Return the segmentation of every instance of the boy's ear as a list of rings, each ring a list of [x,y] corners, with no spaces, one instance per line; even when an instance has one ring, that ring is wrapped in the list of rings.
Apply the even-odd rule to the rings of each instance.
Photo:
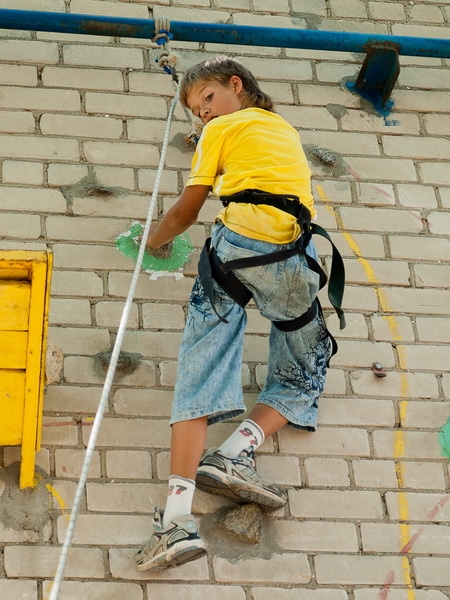
[[[241,79],[239,76],[233,75],[230,79],[230,83],[233,87],[234,91],[238,94],[243,90],[243,84]]]

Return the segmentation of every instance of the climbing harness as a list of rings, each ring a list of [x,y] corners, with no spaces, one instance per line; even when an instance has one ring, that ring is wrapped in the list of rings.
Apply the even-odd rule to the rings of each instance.
[[[339,318],[341,330],[345,327],[345,317],[342,308],[342,303],[345,281],[345,270],[342,257],[326,231],[318,225],[311,222],[309,210],[300,202],[297,196],[273,194],[257,190],[245,190],[234,195],[221,198],[222,204],[227,207],[232,201],[271,206],[295,216],[300,226],[302,233],[295,243],[293,248],[280,250],[268,254],[222,262],[211,243],[211,238],[207,239],[200,256],[198,272],[200,280],[213,308],[220,320],[226,323],[226,317],[219,314],[216,308],[212,279],[236,302],[242,307],[246,306],[252,297],[252,292],[233,272],[233,270],[266,265],[285,260],[297,254],[304,256],[309,268],[319,275],[319,289],[324,288],[328,278],[319,263],[305,252],[313,234],[317,234],[327,239],[331,244],[333,252],[328,289],[329,299]],[[281,331],[294,331],[303,327],[313,320],[318,313],[323,314],[320,303],[317,297],[310,307],[301,315],[293,319],[284,321],[273,321],[274,326]],[[332,356],[337,352],[337,343],[327,328],[332,344]]]
[[[101,396],[87,447],[78,485],[75,494],[71,514],[52,587],[50,593],[49,600],[58,600],[59,591],[64,574],[65,567],[72,542],[74,531],[91,462],[103,417],[106,410],[111,389],[118,362],[135,293],[145,252],[146,243],[150,230],[164,168],[165,159],[168,147],[170,130],[174,112],[180,96],[180,82],[175,78],[176,74],[174,70],[170,73],[177,85],[175,95],[170,105],[159,163],[155,179],[155,183],[150,202],[135,267],[120,322]]]

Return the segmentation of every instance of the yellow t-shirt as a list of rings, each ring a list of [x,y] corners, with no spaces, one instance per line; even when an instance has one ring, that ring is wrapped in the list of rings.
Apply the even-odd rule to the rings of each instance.
[[[310,182],[311,173],[297,131],[280,116],[272,112],[256,108],[248,108],[213,119],[204,128],[195,152],[187,185],[210,185],[216,196],[228,196],[247,189],[256,189],[276,194],[296,195],[311,212],[311,217],[315,217]],[[265,205],[232,202],[229,206],[221,210],[217,218],[233,231],[251,238],[281,244],[295,240],[301,233],[295,217],[281,210]]]

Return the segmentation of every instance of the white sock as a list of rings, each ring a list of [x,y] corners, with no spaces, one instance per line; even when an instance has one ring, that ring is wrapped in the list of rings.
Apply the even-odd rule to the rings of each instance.
[[[265,439],[264,433],[260,427],[256,423],[249,419],[245,419],[235,431],[220,447],[221,452],[226,456],[230,458],[234,458],[238,456],[243,452],[251,455],[257,447],[263,443]]]
[[[174,518],[185,515],[191,514],[193,498],[195,490],[195,481],[174,475],[169,477],[168,486],[168,493],[166,507],[163,516],[163,528],[165,529],[171,522]]]

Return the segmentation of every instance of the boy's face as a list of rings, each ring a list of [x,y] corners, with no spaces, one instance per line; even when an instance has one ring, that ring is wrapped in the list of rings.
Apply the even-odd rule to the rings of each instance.
[[[193,114],[197,117],[205,124],[216,117],[232,113],[241,109],[242,105],[243,87],[241,79],[236,76],[232,76],[227,84],[214,80],[201,81],[193,85],[187,96],[187,103]]]

